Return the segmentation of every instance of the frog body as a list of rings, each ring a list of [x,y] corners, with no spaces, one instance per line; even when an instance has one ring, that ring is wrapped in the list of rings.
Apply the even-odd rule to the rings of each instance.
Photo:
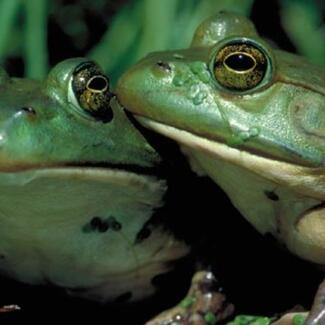
[[[150,295],[154,290],[151,281],[153,277],[168,270],[172,261],[187,254],[188,249],[184,243],[175,239],[172,234],[159,224],[153,225],[150,221],[163,204],[167,185],[165,177],[157,174],[162,159],[129,120],[109,89],[108,80],[97,65],[85,59],[69,59],[54,67],[45,82],[11,78],[2,69],[0,73],[0,271],[8,276],[32,284],[53,284],[67,289],[70,293],[103,302],[127,295],[130,300],[136,300]]]
[[[296,55],[274,49],[259,37],[252,23],[246,18],[235,14],[222,12],[204,22],[197,30],[190,49],[154,53],[149,55],[123,75],[117,87],[117,94],[122,104],[145,126],[178,142],[195,172],[207,175],[222,187],[245,218],[263,234],[271,233],[291,251],[302,258],[325,266],[325,211],[323,204],[325,197],[325,151],[324,132],[325,110],[325,70]]]

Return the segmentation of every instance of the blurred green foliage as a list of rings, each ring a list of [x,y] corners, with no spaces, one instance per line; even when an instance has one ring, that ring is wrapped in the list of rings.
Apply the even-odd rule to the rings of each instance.
[[[112,20],[111,26],[104,35],[101,42],[90,51],[89,55],[102,65],[102,66],[114,76],[118,75],[122,71],[131,63],[136,61],[151,51],[187,47],[195,29],[202,20],[211,15],[211,13],[224,9],[234,10],[243,14],[248,14],[253,1],[251,0],[185,0],[145,0],[136,0],[131,2],[120,11]]]
[[[133,63],[151,51],[187,47],[194,30],[202,20],[221,9],[231,10],[250,16],[253,7],[264,0],[123,0],[95,0],[91,1],[81,0],[0,0],[0,60],[10,73],[35,78],[43,78],[50,67],[65,58],[73,56],[87,56],[97,61],[114,80]],[[324,0],[280,0],[271,1],[280,18],[279,21],[268,22],[269,11],[261,11],[257,14],[265,17],[264,22],[271,26],[261,26],[271,29],[276,24],[281,24],[285,33],[299,53],[304,55],[317,64],[325,65],[325,26],[323,20],[325,8]]]

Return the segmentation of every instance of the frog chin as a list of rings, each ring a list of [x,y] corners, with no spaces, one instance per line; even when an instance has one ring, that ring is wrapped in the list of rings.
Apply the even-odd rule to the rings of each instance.
[[[193,170],[201,174],[207,175],[212,179],[227,193],[233,204],[250,223],[262,234],[270,233],[286,246],[293,253],[307,260],[325,266],[325,185],[325,168],[315,168],[297,165],[260,156],[253,153],[230,147],[222,143],[203,138],[189,132],[165,125],[147,118],[137,116],[138,121],[144,126],[176,141],[180,144],[182,150],[187,157]]]
[[[35,284],[49,283],[67,288],[74,294],[102,301],[112,300],[128,292],[134,301],[150,294],[155,290],[150,280],[156,275],[168,271],[170,263],[187,253],[188,249],[182,241],[177,241],[161,224],[145,230],[156,210],[162,207],[166,188],[166,182],[149,175],[139,175],[133,172],[121,170],[87,167],[51,168],[33,169],[17,172],[0,172],[0,272],[24,282]],[[141,235],[147,233],[146,237]]]
[[[164,124],[142,116],[136,115],[136,119],[144,126],[178,142],[186,153],[189,158],[197,152],[209,158],[223,161],[240,167],[246,169],[255,174],[256,174],[281,186],[286,186],[296,192],[316,199],[325,200],[325,167],[309,167],[278,160],[268,157],[260,156],[251,152],[232,147],[220,142],[208,139],[178,128]],[[195,168],[202,173],[205,171],[196,164]]]

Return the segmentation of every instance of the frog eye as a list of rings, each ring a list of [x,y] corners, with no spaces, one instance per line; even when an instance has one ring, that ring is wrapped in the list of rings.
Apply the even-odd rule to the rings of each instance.
[[[223,87],[230,90],[245,91],[252,89],[261,84],[264,79],[268,69],[269,61],[265,52],[255,44],[243,41],[235,41],[227,44],[217,51],[214,58],[213,71],[217,82]]]
[[[78,65],[73,72],[71,83],[72,96],[71,101],[75,106],[81,107],[84,111],[92,116],[105,122],[109,122],[113,116],[112,110],[110,106],[110,100],[113,95],[109,89],[109,81],[108,77],[104,75],[96,64],[92,62],[85,62]]]

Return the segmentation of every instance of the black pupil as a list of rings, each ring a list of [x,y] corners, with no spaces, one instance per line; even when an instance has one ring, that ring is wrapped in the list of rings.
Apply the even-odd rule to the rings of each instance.
[[[98,76],[99,77],[95,77],[91,80],[90,81],[87,88],[99,91],[104,90],[107,86],[107,81],[104,77]]]
[[[226,58],[225,63],[225,65],[234,70],[239,71],[246,71],[254,67],[255,63],[253,59],[248,55],[244,53],[235,53]]]

